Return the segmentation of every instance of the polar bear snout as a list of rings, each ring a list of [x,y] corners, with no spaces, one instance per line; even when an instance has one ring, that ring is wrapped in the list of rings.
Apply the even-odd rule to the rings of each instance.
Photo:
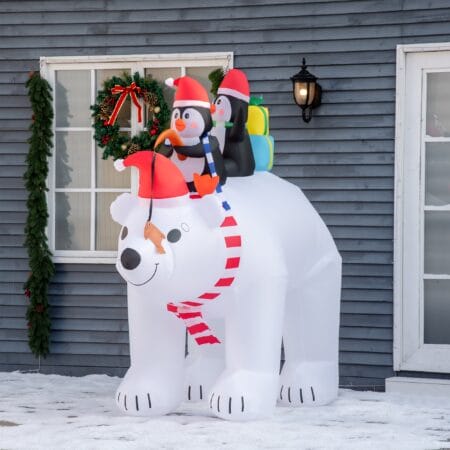
[[[135,250],[131,248],[127,248],[122,251],[121,257],[120,255],[120,260],[123,267],[128,270],[132,270],[136,269],[139,265],[141,261],[141,257],[139,253]]]

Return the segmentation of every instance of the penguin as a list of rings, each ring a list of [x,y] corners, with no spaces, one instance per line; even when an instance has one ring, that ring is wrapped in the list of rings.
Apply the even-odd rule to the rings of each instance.
[[[249,136],[246,128],[246,124],[248,116],[249,86],[246,75],[240,69],[231,69],[226,74],[219,87],[216,99],[214,100],[213,119],[215,124],[212,130],[211,134],[218,139],[223,158],[224,167],[226,175],[230,177],[241,177],[253,175],[255,168],[255,162]]]
[[[166,80],[166,84],[173,87],[177,87],[172,110],[170,127],[170,131],[163,136],[167,136],[165,154],[175,163],[182,173],[190,191],[195,193],[199,190],[194,181],[195,174],[203,175],[204,181],[211,175],[211,170],[206,158],[203,140],[207,135],[217,175],[221,185],[225,184],[226,178],[223,159],[217,138],[209,135],[213,124],[211,113],[212,106],[209,101],[207,92],[199,82],[187,76],[183,76],[175,80],[171,78]]]

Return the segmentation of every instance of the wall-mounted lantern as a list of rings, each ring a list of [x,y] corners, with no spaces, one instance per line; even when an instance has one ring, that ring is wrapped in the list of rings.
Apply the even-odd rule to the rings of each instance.
[[[310,73],[307,69],[305,58],[303,57],[301,69],[298,73],[291,77],[293,84],[293,95],[296,103],[302,110],[302,117],[304,121],[308,123],[312,117],[312,110],[321,104],[321,98],[322,88],[317,82],[317,77]]]

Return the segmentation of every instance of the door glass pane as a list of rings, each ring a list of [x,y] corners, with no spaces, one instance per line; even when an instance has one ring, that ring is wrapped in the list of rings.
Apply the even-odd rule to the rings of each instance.
[[[55,136],[55,184],[56,188],[91,188],[91,132],[83,131],[57,132]]]
[[[60,71],[56,71],[55,88],[55,107],[56,127],[91,127],[91,114],[90,107],[91,101],[90,96],[91,86],[90,88],[91,72],[88,70],[64,70]]]
[[[165,80],[170,77],[175,79],[181,76],[181,69],[176,67],[171,67],[167,68],[149,68],[145,69],[145,75],[149,76],[162,83],[163,96],[170,109],[172,107],[175,91],[172,87],[165,86]]]
[[[210,100],[213,100],[213,96],[210,91],[211,87],[211,83],[208,76],[212,71],[218,69],[219,66],[214,67],[190,67],[186,69],[186,74],[200,82],[205,88],[208,93]]]
[[[96,87],[97,91],[103,89],[103,85],[104,81],[114,76],[118,77],[123,78],[124,74],[130,74],[130,70],[118,69],[103,69],[96,71]],[[131,127],[131,101],[129,95],[125,101],[121,108],[116,120],[120,127],[125,127],[127,128]],[[117,99],[120,97],[120,93],[112,96]],[[112,113],[113,108],[111,108],[109,113]]]
[[[426,131],[428,136],[436,137],[441,136],[450,136],[450,72],[437,72],[427,74],[427,103],[426,126]]]
[[[450,143],[426,143],[425,194],[425,204],[431,206],[440,206],[450,204]]]
[[[55,246],[56,250],[89,250],[90,244],[90,193],[66,192],[57,192],[55,195],[56,218],[55,216]]]
[[[450,280],[425,280],[424,285],[425,302],[424,313],[424,344],[450,344]]]
[[[424,221],[425,228],[424,231],[424,269],[426,274],[450,274],[450,211],[426,211]]]
[[[110,213],[110,204],[122,193],[96,193],[96,250],[117,250],[117,243],[119,234],[121,227],[119,224],[112,220]]]

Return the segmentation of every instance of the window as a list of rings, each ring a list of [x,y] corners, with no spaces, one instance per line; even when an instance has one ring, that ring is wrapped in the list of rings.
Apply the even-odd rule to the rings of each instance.
[[[450,366],[450,188],[448,177],[450,166],[450,44],[430,44],[398,46],[396,134],[396,191],[394,279],[394,369],[399,370],[413,370],[433,372],[450,372]]]
[[[200,54],[181,54],[89,57],[57,57],[41,58],[41,73],[52,85],[54,97],[54,149],[50,164],[48,184],[49,224],[48,231],[49,245],[56,262],[114,263],[119,227],[110,217],[109,206],[120,193],[137,191],[137,174],[133,171],[115,172],[112,160],[102,160],[102,148],[97,147],[93,137],[90,106],[94,104],[97,92],[105,79],[129,73],[139,72],[141,76],[150,75],[162,82],[167,78],[188,75],[198,79],[209,91],[210,85],[208,75],[214,68],[232,66],[232,53],[204,53]],[[137,122],[136,112],[128,98],[117,118],[122,132],[132,135],[143,130],[144,124]],[[174,91],[165,89],[166,102],[171,105]]]

